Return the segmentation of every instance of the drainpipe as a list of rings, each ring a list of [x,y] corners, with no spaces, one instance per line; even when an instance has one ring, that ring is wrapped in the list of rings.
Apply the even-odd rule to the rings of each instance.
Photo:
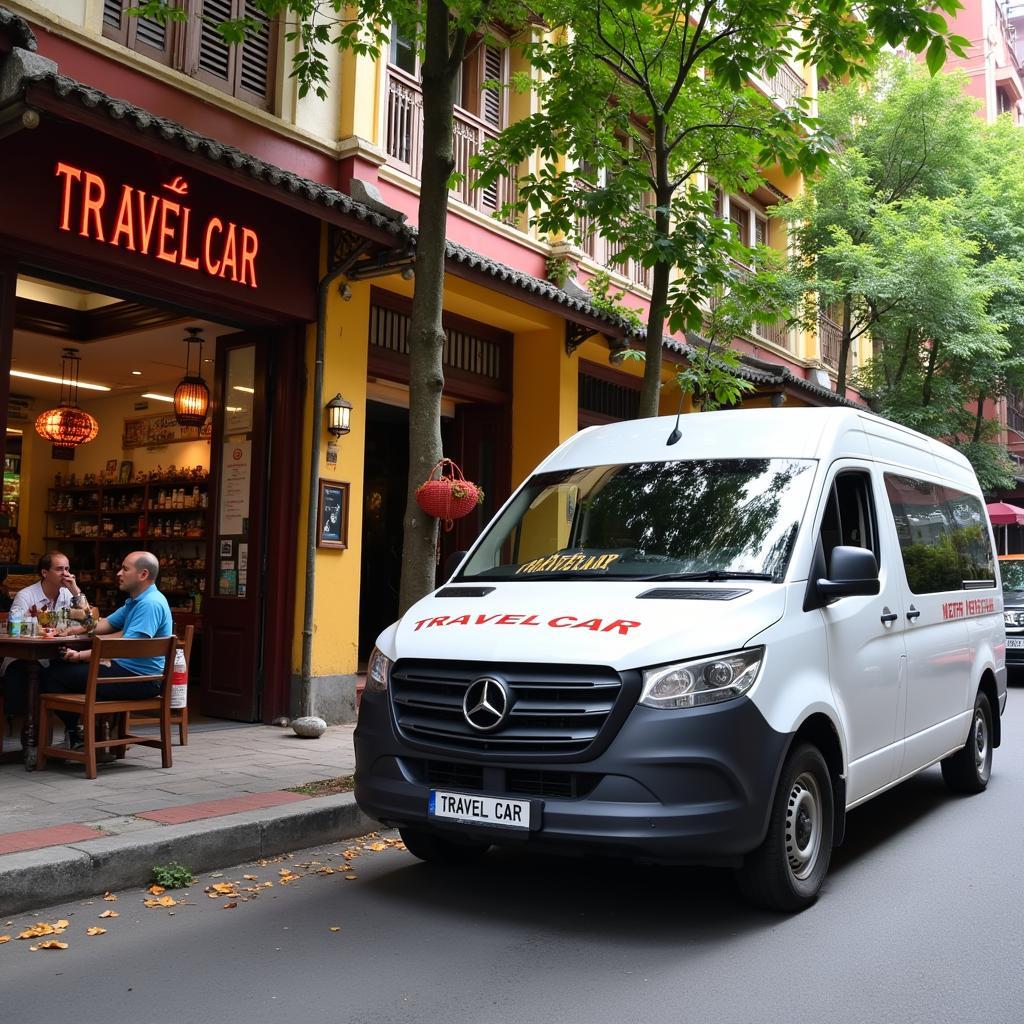
[[[312,425],[309,459],[309,495],[307,513],[307,534],[305,568],[304,607],[299,705],[300,715],[311,714],[311,673],[315,587],[317,511],[317,494],[319,483],[319,449],[322,430],[324,361],[326,338],[327,299],[331,286],[351,268],[351,261],[345,260],[321,280],[318,290],[318,312],[313,387],[311,399]]]

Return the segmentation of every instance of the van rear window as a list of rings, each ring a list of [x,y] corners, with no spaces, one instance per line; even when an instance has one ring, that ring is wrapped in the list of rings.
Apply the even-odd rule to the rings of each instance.
[[[540,474],[531,479],[490,527],[462,572],[462,578],[522,580],[563,579],[622,579],[755,577],[779,582],[784,576],[799,525],[803,519],[814,473],[814,460],[775,459],[689,460],[606,465]]]
[[[885,484],[896,527],[908,584],[912,592],[922,594],[995,586],[995,568],[985,512],[978,497],[940,484],[895,474],[885,474]]]

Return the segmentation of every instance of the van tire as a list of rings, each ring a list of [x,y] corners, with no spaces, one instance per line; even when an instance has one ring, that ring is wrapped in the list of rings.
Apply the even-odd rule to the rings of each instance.
[[[482,857],[491,846],[487,843],[461,842],[444,838],[432,832],[414,828],[399,828],[399,834],[408,851],[421,860],[428,863],[441,863],[459,865],[470,863]]]
[[[974,705],[972,720],[967,741],[961,749],[941,762],[942,775],[945,783],[952,792],[964,794],[976,794],[985,790],[991,775],[992,757],[992,711],[989,699],[985,692],[979,690]]]
[[[773,801],[766,838],[760,846],[747,856],[737,876],[740,890],[750,902],[765,909],[793,913],[804,910],[816,901],[831,859],[834,818],[833,786],[828,767],[820,751],[810,744],[801,744],[792,751],[784,763]]]

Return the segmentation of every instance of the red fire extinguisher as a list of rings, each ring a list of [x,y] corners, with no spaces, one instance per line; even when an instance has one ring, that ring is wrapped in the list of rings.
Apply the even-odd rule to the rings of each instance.
[[[188,680],[187,665],[183,649],[179,647],[176,650],[171,679],[171,694],[170,705],[171,709],[181,709],[187,707],[187,686]]]

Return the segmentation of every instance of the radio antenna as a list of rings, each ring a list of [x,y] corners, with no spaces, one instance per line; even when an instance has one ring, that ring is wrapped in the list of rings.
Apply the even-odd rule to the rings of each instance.
[[[681,394],[674,427],[666,442],[666,446],[671,446],[677,443],[681,438],[682,434],[679,426],[683,403],[685,398],[685,392],[681,390]]]

